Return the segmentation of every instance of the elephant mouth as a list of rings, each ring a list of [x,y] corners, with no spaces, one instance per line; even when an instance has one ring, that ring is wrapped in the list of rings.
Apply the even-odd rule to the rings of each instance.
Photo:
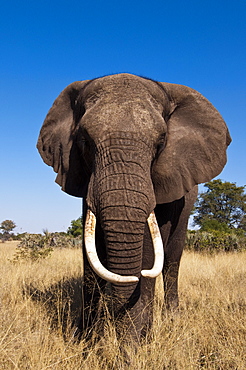
[[[128,284],[137,283],[139,280],[139,278],[135,276],[124,276],[111,272],[104,267],[101,262],[97,254],[95,240],[96,218],[92,211],[88,210],[87,212],[84,232],[85,238],[85,248],[88,260],[92,268],[97,275],[103,279],[109,282],[117,284]],[[142,270],[141,275],[146,278],[155,278],[162,272],[164,261],[164,252],[162,240],[159,229],[154,212],[154,210],[148,217],[147,221],[152,239],[154,252],[154,263],[152,268],[148,270]]]

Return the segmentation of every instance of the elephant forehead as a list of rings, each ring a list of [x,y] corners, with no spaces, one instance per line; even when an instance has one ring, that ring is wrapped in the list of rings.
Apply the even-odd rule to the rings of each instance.
[[[94,129],[99,130],[113,131],[124,130],[133,132],[146,129],[154,134],[152,135],[158,134],[160,130],[164,130],[165,123],[162,116],[162,111],[154,109],[153,108],[150,103],[143,103],[143,101],[139,99],[135,99],[134,102],[125,101],[120,104],[117,102],[109,102],[105,99],[101,99],[101,102],[87,109],[82,120],[82,124],[89,132]]]
[[[131,75],[125,74],[107,76],[93,81],[82,91],[83,101],[85,112],[81,122],[91,136],[96,137],[106,131],[127,131],[136,132],[142,130],[147,130],[149,135],[153,138],[161,132],[166,131],[166,125],[163,116],[163,111],[167,112],[170,103],[160,87],[155,82]]]
[[[153,119],[150,109],[145,106],[141,100],[135,99],[134,102],[129,102],[125,101],[120,104],[116,101],[117,102],[111,102],[107,104],[106,102],[102,102],[102,105],[99,112],[100,116],[103,121],[114,120],[114,116],[116,120],[120,118],[133,120],[134,121],[138,121],[144,124],[149,121]]]

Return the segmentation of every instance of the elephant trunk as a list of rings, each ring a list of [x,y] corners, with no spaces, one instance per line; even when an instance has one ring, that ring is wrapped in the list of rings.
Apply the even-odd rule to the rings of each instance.
[[[155,263],[154,269],[149,276],[149,271],[142,271],[142,262],[143,242],[145,225],[148,218],[155,206],[155,199],[153,187],[150,174],[150,168],[152,157],[151,144],[143,142],[138,135],[132,133],[128,135],[124,132],[124,138],[120,133],[116,133],[107,137],[104,141],[97,144],[95,167],[95,171],[91,179],[87,200],[89,207],[96,215],[97,219],[100,223],[103,230],[106,248],[107,260],[107,267],[110,272],[117,275],[129,277],[129,282],[136,282],[140,278],[141,274],[146,277],[155,277],[161,272],[163,264],[163,249],[161,241],[154,243],[158,250],[158,260],[156,257],[157,267]],[[150,226],[153,236],[153,241],[158,240],[159,232],[154,216],[152,215],[149,221]],[[122,283],[127,282],[123,278]]]
[[[86,218],[85,231],[86,250],[88,259],[94,271],[103,279],[110,282],[115,283],[136,283],[139,279],[135,276],[122,276],[118,274],[111,272],[104,267],[100,261],[97,254],[95,242],[96,216],[89,210],[88,210]],[[150,232],[152,238],[154,250],[154,264],[151,270],[142,270],[141,275],[147,278],[154,278],[158,276],[161,272],[163,268],[164,260],[164,253],[162,241],[159,229],[154,212],[152,212],[148,218],[147,222],[149,226]]]
[[[163,263],[163,248],[159,230],[153,213],[151,213],[155,204],[154,194],[150,175],[143,165],[138,164],[137,159],[137,153],[134,161],[109,161],[109,157],[117,159],[116,153],[112,151],[107,151],[106,155],[98,155],[97,160],[96,172],[91,185],[90,189],[94,203],[89,201],[89,207],[95,212],[103,230],[106,247],[107,259],[107,270],[101,265],[96,253],[95,243],[92,236],[94,232],[91,229],[96,220],[91,213],[87,215],[87,221],[85,231],[85,235],[87,240],[86,246],[94,244],[93,251],[87,252],[88,258],[95,272],[105,280],[120,284],[129,283],[136,283],[141,275],[154,278],[162,271]],[[147,220],[152,236],[154,248],[157,251],[154,265],[152,270],[142,270],[142,258],[144,231]]]
[[[114,273],[124,276],[135,276],[140,278],[142,266],[142,255],[144,231],[147,217],[145,211],[133,205],[118,204],[114,205],[111,204],[107,205],[101,212],[101,223],[104,233],[107,251],[107,263],[108,269]]]
[[[140,296],[140,284],[138,280],[140,279],[142,267],[143,247],[144,231],[147,218],[147,198],[142,195],[132,190],[125,190],[115,189],[104,193],[101,198],[100,211],[100,221],[104,234],[107,256],[107,267],[109,271],[125,278],[137,277],[137,281],[132,281],[128,283],[124,283],[113,282],[111,285],[111,301],[112,313],[118,318],[125,316],[125,312],[127,311],[131,321],[135,325],[140,319],[140,317],[135,317],[135,313],[138,316],[139,308],[141,303]],[[130,176],[129,178],[124,181],[130,181]],[[144,208],[142,204],[146,204]]]
[[[155,206],[155,199],[154,192],[150,175],[150,168],[152,157],[152,144],[143,142],[137,133],[119,133],[110,134],[104,141],[98,142],[96,148],[95,169],[94,174],[89,191],[92,195],[93,205],[91,209],[94,210],[103,230],[106,247],[107,259],[107,267],[111,272],[125,276],[135,276],[139,278],[141,274],[142,264],[142,255],[144,232],[147,219],[149,215]]]

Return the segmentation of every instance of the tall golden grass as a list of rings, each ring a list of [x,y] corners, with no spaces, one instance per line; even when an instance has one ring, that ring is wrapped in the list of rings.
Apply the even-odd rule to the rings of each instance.
[[[163,311],[162,286],[159,279],[157,288],[154,325],[151,334],[136,352],[125,344],[125,350],[128,354],[130,366],[120,352],[121,343],[116,338],[109,323],[103,342],[98,342],[89,348],[83,341],[77,344],[73,342],[70,328],[74,317],[78,314],[81,301],[81,251],[77,249],[69,249],[55,250],[49,258],[35,262],[22,261],[14,265],[11,261],[14,254],[16,243],[0,243],[0,264],[1,268],[0,281],[0,369],[83,369],[87,370],[108,369],[162,369],[219,369],[224,370],[231,369],[246,370],[246,253],[224,254],[209,256],[185,252],[181,263],[179,288],[180,296],[180,312],[173,317]]]

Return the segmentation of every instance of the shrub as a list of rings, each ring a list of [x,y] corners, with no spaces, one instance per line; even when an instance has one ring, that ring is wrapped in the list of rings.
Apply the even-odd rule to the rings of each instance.
[[[28,260],[33,262],[39,259],[47,258],[51,253],[54,249],[50,246],[46,237],[39,234],[26,234],[22,239],[18,246],[17,247],[12,262],[19,262],[23,260]]]
[[[49,257],[54,249],[55,248],[73,248],[81,245],[81,238],[77,238],[71,237],[66,234],[62,233],[49,233],[48,231],[44,231],[44,235],[38,234],[23,234],[21,241],[18,245],[15,252],[12,262],[18,262],[24,260],[28,260],[33,262],[39,259],[43,259]]]
[[[208,232],[202,231],[188,231],[186,239],[186,249],[201,252],[210,252],[208,253],[221,252],[240,251],[246,249],[246,236],[242,235],[231,232],[230,233],[226,232],[222,232],[218,230]]]

